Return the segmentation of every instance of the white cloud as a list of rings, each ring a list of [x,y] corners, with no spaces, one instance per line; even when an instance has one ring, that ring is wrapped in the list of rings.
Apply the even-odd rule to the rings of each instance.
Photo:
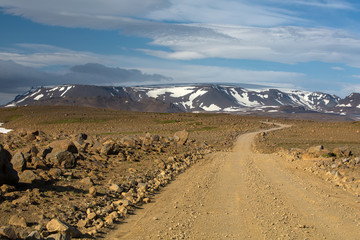
[[[353,10],[355,9],[353,5],[346,1],[342,0],[341,1],[337,0],[294,0],[290,2],[292,3],[290,4],[297,4],[311,6],[323,8],[330,8],[342,10]]]
[[[155,39],[151,44],[168,47],[172,51],[164,51],[142,50],[148,54],[168,59],[187,59],[210,58],[242,59],[259,60],[293,64],[301,62],[318,61],[332,63],[344,63],[350,66],[360,67],[360,60],[358,56],[360,52],[360,38],[342,30],[317,28],[295,27],[278,27],[268,28],[220,25],[215,25],[187,24],[188,28],[191,26],[209,30],[188,35],[168,31],[168,35],[151,36]]]
[[[178,65],[174,66],[171,66],[167,68],[139,68],[144,72],[153,74],[158,73],[167,76],[172,76],[175,81],[183,83],[248,83],[271,86],[278,87],[287,87],[289,88],[297,86],[298,87],[305,76],[303,73],[275,71],[260,71],[226,67],[194,65]]]
[[[330,69],[332,69],[338,71],[342,71],[346,70],[342,67],[339,67],[335,66]]]
[[[359,78],[360,80],[360,75],[352,75],[353,78]]]
[[[216,0],[199,0],[195,1],[191,0],[171,0],[171,4],[169,7],[150,12],[147,17],[153,20],[187,22],[200,23],[248,25],[255,26],[270,26],[289,23],[297,21],[302,21],[301,19],[296,17],[293,11],[286,10],[282,9],[254,3],[254,1],[246,1],[224,0],[220,1]]]

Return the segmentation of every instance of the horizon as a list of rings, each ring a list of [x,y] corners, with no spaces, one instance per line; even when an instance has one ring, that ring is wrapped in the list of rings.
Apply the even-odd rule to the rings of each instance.
[[[282,0],[241,1],[227,0],[221,2],[206,0],[196,2],[173,0],[151,0],[146,2],[121,0],[117,2],[89,0],[86,5],[78,1],[51,2],[43,0],[35,0],[30,3],[19,0],[0,0],[0,30],[2,34],[0,41],[0,82],[2,86],[0,93],[0,105],[10,101],[16,96],[23,93],[32,86],[68,84],[113,85],[147,85],[160,82],[162,84],[216,83],[251,84],[334,94],[343,98],[351,93],[360,91],[360,61],[357,56],[360,51],[360,3],[353,1],[327,0],[298,0],[290,2]]]

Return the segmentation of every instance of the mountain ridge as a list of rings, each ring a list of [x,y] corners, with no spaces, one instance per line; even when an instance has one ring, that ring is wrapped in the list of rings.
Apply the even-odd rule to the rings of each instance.
[[[256,112],[270,113],[279,112],[311,112],[328,113],[340,115],[356,115],[360,114],[360,93],[353,93],[343,99],[335,95],[319,92],[314,92],[299,90],[282,90],[271,88],[245,88],[243,87],[219,84],[187,84],[177,85],[156,86],[138,86],[132,87],[126,86],[122,87],[108,86],[82,85],[63,85],[48,87],[43,87],[35,88],[19,96],[4,106],[9,107],[35,105],[76,105],[100,107],[137,111],[172,112],[216,112],[233,113]]]

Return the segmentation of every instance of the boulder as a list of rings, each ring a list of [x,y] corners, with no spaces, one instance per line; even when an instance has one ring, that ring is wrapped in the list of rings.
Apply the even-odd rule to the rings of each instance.
[[[2,145],[0,143],[0,185],[4,184],[15,185],[17,184],[19,180],[18,173],[14,170],[12,165],[10,161],[11,161],[11,155],[8,151],[4,149]]]
[[[52,219],[51,222],[50,220],[46,226],[48,232],[53,233],[67,233],[71,235],[71,237],[73,237],[75,238],[80,236],[81,234],[77,229],[63,222],[58,219]]]
[[[4,227],[0,227],[0,236],[2,236],[8,239],[15,239],[13,240],[17,239],[17,235],[13,227],[5,226]]]
[[[58,140],[53,142],[49,145],[52,149],[52,153],[64,151],[67,151],[71,153],[78,153],[78,150],[73,142],[69,140]]]
[[[308,149],[308,152],[311,153],[316,153],[314,154],[318,153],[324,149],[325,148],[321,145],[317,145],[319,146],[313,146]]]
[[[82,185],[88,188],[92,187],[94,184],[93,180],[89,177],[86,177],[82,179],[81,178],[80,182]]]
[[[179,131],[174,134],[175,139],[176,139],[178,144],[180,145],[184,145],[188,139],[189,133],[185,130],[181,130],[183,131]]]
[[[60,151],[54,153],[51,159],[51,161],[54,165],[55,166],[60,166],[64,168],[74,168],[76,165],[76,160],[74,156],[71,152],[67,151]]]
[[[53,179],[58,179],[60,178],[62,174],[62,170],[58,168],[51,168],[48,173]]]
[[[87,134],[83,133],[79,133],[79,134],[75,136],[75,141],[79,143],[81,145],[83,145],[85,141],[86,141],[88,137]]]
[[[23,172],[21,171],[25,170],[26,166],[26,161],[24,157],[23,153],[19,152],[17,153],[12,157],[11,164],[12,164],[14,169],[18,172]]]
[[[55,233],[57,234],[52,234],[47,237],[46,240],[70,240],[71,238],[70,234],[68,233]]]
[[[24,217],[23,217],[19,215],[14,215],[10,217],[9,224],[10,225],[23,227],[23,228],[27,227],[27,223]]]
[[[26,238],[26,240],[40,240],[41,238],[41,236],[39,232],[37,231],[32,231]]]
[[[33,171],[31,170],[26,170],[20,174],[19,182],[24,183],[32,184],[37,183],[38,183],[43,179]]]
[[[39,149],[34,145],[32,145],[29,152],[33,157],[36,157],[38,155],[39,151]]]
[[[126,137],[122,139],[121,138],[121,143],[125,146],[131,148],[135,148],[137,144],[137,142],[134,138],[130,137]]]
[[[123,190],[119,185],[115,184],[111,184],[111,186],[109,188],[110,191],[117,192],[119,193],[123,191]]]

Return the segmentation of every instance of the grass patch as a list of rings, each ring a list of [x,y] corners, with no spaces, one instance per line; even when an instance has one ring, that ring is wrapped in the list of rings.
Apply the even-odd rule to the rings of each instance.
[[[106,119],[98,118],[100,119],[95,119],[77,118],[68,118],[66,119],[62,119],[50,121],[46,121],[39,123],[42,124],[47,124],[45,125],[54,124],[64,124],[81,123],[100,123],[108,121]]]
[[[201,122],[191,122],[186,125],[191,125],[200,126],[204,124]]]
[[[8,116],[5,118],[5,122],[15,121],[16,120],[20,118],[21,117],[23,116],[19,114],[15,115]]]

